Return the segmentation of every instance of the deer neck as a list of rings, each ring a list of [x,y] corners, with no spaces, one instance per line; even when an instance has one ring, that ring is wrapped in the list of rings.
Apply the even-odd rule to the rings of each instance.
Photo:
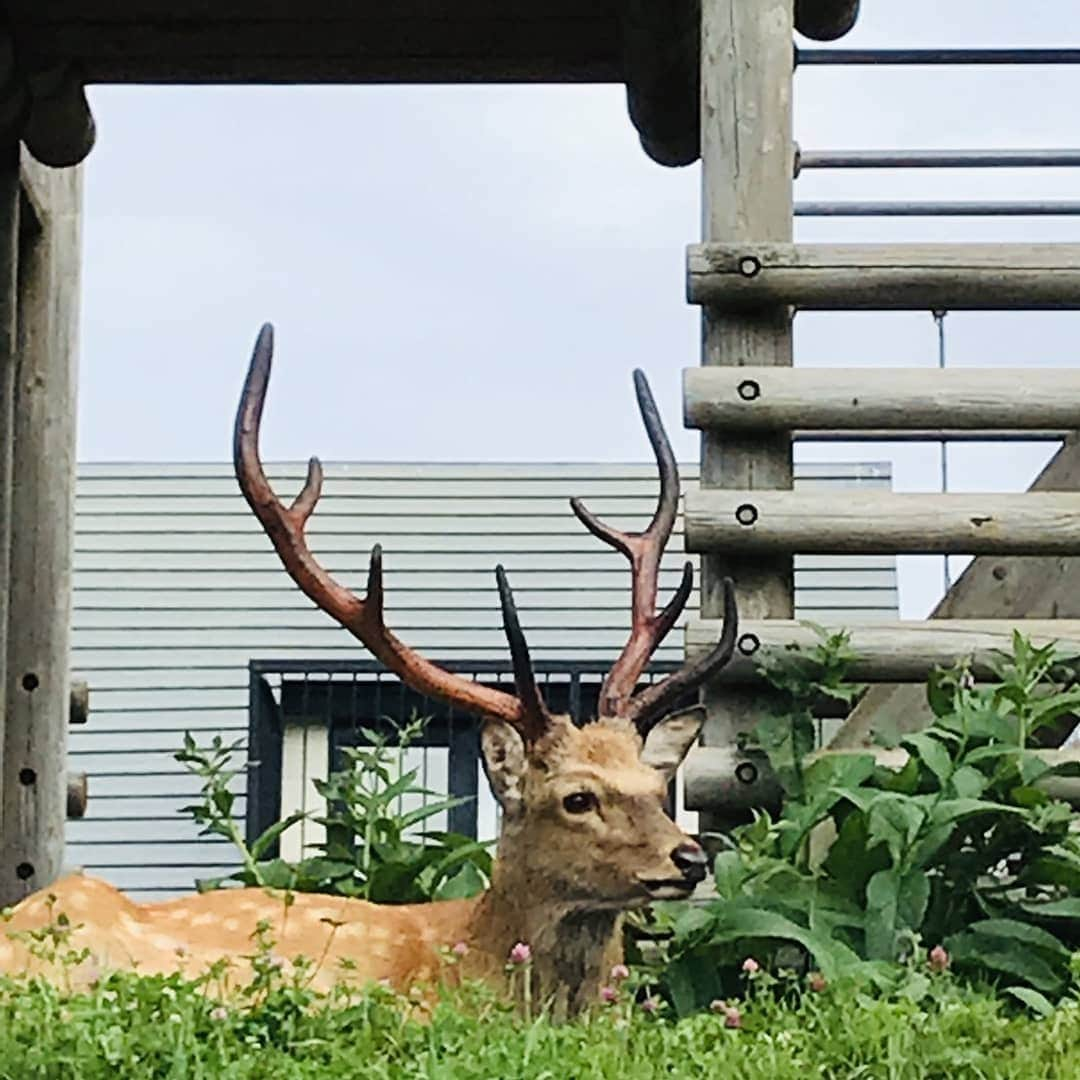
[[[553,998],[555,1011],[574,1013],[599,999],[600,988],[608,981],[611,967],[622,960],[621,911],[590,908],[546,895],[542,884],[528,872],[510,873],[496,863],[491,888],[480,898],[472,914],[468,935],[473,945],[488,958],[489,969],[501,974],[516,943],[527,943],[531,952],[530,969],[537,998]]]

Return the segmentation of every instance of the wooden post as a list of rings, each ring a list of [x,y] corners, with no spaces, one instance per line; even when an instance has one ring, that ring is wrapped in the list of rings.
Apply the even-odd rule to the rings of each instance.
[[[12,468],[14,437],[14,410],[17,343],[17,284],[20,210],[19,150],[17,141],[5,146],[0,164],[0,799],[4,773],[3,749],[6,711],[6,666],[8,598],[10,586],[9,567],[12,513]]]
[[[793,154],[791,103],[793,60],[793,0],[703,0],[701,44],[701,141],[703,192],[703,231],[705,242],[791,242],[793,233]],[[730,575],[736,582],[742,618],[792,618],[794,586],[792,557],[784,553],[753,556],[707,554],[702,558],[701,615],[718,618],[722,608],[721,580]],[[728,312],[703,308],[703,365],[791,366],[792,360],[791,311],[784,303],[748,311]],[[702,438],[701,483],[704,488],[790,489],[792,485],[791,439],[789,433],[740,434],[733,438],[706,431]],[[704,697],[710,713],[702,736],[705,745],[730,746],[751,721],[755,707],[744,691],[708,687]],[[703,814],[701,830],[723,829],[732,819]]]
[[[43,212],[39,230],[24,239],[19,272],[19,351],[15,393],[12,520],[7,648],[7,710],[4,743],[2,828],[0,832],[0,903],[8,904],[54,880],[61,871],[68,792],[66,758],[70,700],[70,630],[75,464],[75,408],[80,240],[81,171],[48,169],[24,155],[21,169]]]

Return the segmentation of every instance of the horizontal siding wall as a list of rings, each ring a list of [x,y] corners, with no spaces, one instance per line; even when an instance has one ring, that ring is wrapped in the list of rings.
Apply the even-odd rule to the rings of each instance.
[[[187,729],[206,742],[217,732],[232,740],[247,737],[247,661],[255,658],[328,660],[364,656],[357,642],[308,602],[288,577],[244,502],[227,465],[83,465],[77,483],[73,669],[91,685],[91,722],[71,732],[71,767],[90,773],[90,802],[86,819],[68,824],[68,865],[83,867],[144,898],[190,890],[194,878],[234,867],[229,847],[197,836],[197,829],[180,810],[198,792],[198,783],[172,759]],[[570,512],[567,501],[574,494],[618,527],[641,529],[651,516],[657,495],[654,465],[327,465],[324,494],[308,530],[311,544],[324,565],[345,584],[362,591],[372,544],[383,544],[388,625],[433,659],[504,658],[505,650],[492,568],[500,560],[507,568],[534,657],[560,660],[614,657],[626,639],[629,576],[624,558],[589,535]],[[896,561],[890,557],[811,557],[796,559],[796,600],[798,617],[860,621],[897,617]],[[890,487],[888,465],[796,465],[799,487]],[[660,574],[664,594],[676,586],[683,561],[680,517]],[[281,497],[291,499],[302,485],[305,467],[299,464],[267,468]],[[658,656],[679,659],[682,635],[675,629]],[[683,466],[684,488],[694,486],[697,466]]]

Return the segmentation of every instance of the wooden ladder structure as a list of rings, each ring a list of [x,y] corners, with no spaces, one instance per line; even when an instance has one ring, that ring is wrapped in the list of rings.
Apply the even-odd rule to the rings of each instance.
[[[811,642],[813,634],[794,620],[793,554],[954,554],[1067,557],[1080,555],[1080,484],[1071,476],[1073,490],[1053,490],[1053,479],[1024,494],[801,493],[792,490],[792,433],[834,431],[856,439],[919,433],[931,438],[1080,427],[1080,370],[795,370],[792,366],[792,321],[796,310],[1019,310],[1080,309],[1080,244],[794,245],[793,190],[797,151],[792,138],[793,30],[791,0],[703,0],[701,44],[701,141],[704,242],[688,249],[687,299],[703,308],[702,366],[684,372],[684,422],[702,432],[701,487],[685,499],[685,547],[702,555],[702,618],[686,627],[686,652],[697,653],[719,637],[720,581],[728,574],[737,582],[741,616],[737,659],[706,694],[709,715],[702,740],[685,765],[685,806],[702,812],[702,831],[721,830],[750,807],[774,802],[778,791],[762,760],[739,749],[739,740],[761,714],[765,689],[755,678],[754,654],[764,648]],[[932,667],[1009,646],[1014,627],[1038,641],[1057,639],[1080,652],[1080,619],[997,618],[845,626],[861,659],[854,679],[882,683],[924,680]],[[848,727],[837,742],[857,745]]]

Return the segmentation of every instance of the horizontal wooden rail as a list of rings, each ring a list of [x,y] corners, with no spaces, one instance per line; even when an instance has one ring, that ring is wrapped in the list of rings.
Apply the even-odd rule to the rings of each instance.
[[[749,753],[726,747],[696,746],[688,754],[683,767],[685,809],[693,811],[730,811],[749,808],[772,809],[779,805],[782,791],[763,754]],[[1038,780],[1035,785],[1054,797],[1080,806],[1080,777],[1057,776]],[[873,748],[859,751],[819,751],[806,757],[808,763],[823,755],[873,753],[878,766],[900,770],[909,758],[903,749]],[[1080,765],[1080,747],[1032,751],[1051,764]]]
[[[79,725],[87,723],[89,717],[90,697],[88,684],[83,681],[77,681],[72,684],[70,692],[69,709],[69,725]]]
[[[792,552],[807,554],[949,554],[1080,555],[1080,492],[966,493],[897,493],[888,491],[848,489],[816,492],[697,489],[685,495],[685,546],[687,551]]]
[[[685,427],[731,431],[852,431],[863,429],[1043,430],[1080,428],[1080,368],[948,369],[935,368],[837,369],[714,366],[686,369],[683,374]]]
[[[722,309],[741,310],[784,303],[807,309],[834,310],[872,309],[877,310],[1027,310],[1080,308],[1080,244],[926,244],[801,245],[766,243],[692,245],[688,251],[687,295],[690,302]]]
[[[66,817],[70,820],[77,820],[85,817],[88,801],[88,778],[85,772],[67,773]]]
[[[1011,650],[1012,631],[1017,630],[1039,646],[1055,640],[1063,657],[1080,655],[1080,620],[1050,619],[944,619],[936,620],[902,620],[843,625],[850,634],[850,647],[858,656],[849,669],[852,682],[923,682],[934,669],[953,665],[962,658],[971,658],[975,677],[986,678],[992,674],[987,661]],[[793,646],[804,648],[812,647],[820,641],[813,629],[796,620],[741,620],[734,658],[718,677],[726,683],[760,683],[757,664],[769,651],[781,651]],[[720,638],[721,621],[696,619],[688,621],[684,634],[686,657],[698,656]]]

